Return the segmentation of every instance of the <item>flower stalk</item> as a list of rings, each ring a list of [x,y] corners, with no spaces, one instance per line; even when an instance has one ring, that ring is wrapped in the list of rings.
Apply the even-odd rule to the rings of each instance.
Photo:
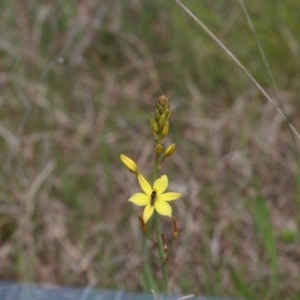
[[[164,246],[163,241],[161,235],[161,229],[159,216],[157,212],[155,212],[154,217],[155,228],[157,240],[157,245],[160,259],[160,263],[161,267],[163,280],[162,279],[163,285],[163,289],[164,299],[168,299],[168,292],[169,294],[168,285],[168,278],[167,267],[166,254],[164,250]]]
[[[176,147],[174,143],[165,148],[163,144],[169,132],[170,126],[170,118],[172,113],[170,109],[168,97],[162,96],[157,100],[155,107],[154,117],[151,121],[151,130],[155,141],[154,154],[155,158],[151,185],[143,175],[139,171],[136,163],[130,158],[122,154],[121,155],[121,160],[127,169],[132,173],[137,176],[137,178],[143,193],[136,193],[129,198],[129,201],[139,206],[144,206],[143,217],[139,216],[142,230],[147,238],[156,244],[158,251],[163,280],[162,280],[164,299],[168,299],[168,279],[167,266],[168,256],[170,249],[167,244],[164,234],[161,232],[160,217],[159,215],[172,217],[172,209],[169,202],[178,199],[181,195],[180,193],[172,192],[166,192],[169,183],[168,178],[165,174],[159,177],[159,173],[162,163],[175,152]],[[153,214],[154,216],[154,224],[156,240],[151,237],[151,230],[148,230],[146,224]],[[174,241],[178,235],[176,219],[173,216],[173,225],[174,229],[173,240]]]
[[[161,228],[159,216],[157,212],[155,212],[154,217],[154,223],[157,241],[157,245],[159,254],[160,262],[162,273],[162,278],[164,299],[168,298],[169,289],[168,288],[168,279],[167,266],[165,258],[166,253],[164,252],[164,248],[162,239],[161,234]],[[159,162],[157,161],[156,160],[153,175],[153,183],[157,179],[159,166]]]

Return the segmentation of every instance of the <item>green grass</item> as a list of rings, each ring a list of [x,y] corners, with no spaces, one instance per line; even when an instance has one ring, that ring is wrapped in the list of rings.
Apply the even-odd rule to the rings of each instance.
[[[300,184],[296,146],[284,121],[239,68],[181,8],[175,1],[138,2],[134,1],[17,1],[0,2],[0,159],[2,170],[0,185],[0,278],[64,285],[87,285],[94,281],[98,287],[132,290],[148,290],[152,284],[151,273],[145,269],[143,261],[143,238],[136,215],[142,211],[126,201],[138,188],[136,181],[121,165],[119,155],[123,153],[135,159],[146,176],[150,175],[152,163],[150,121],[155,101],[163,93],[170,98],[173,111],[169,142],[176,142],[177,152],[164,166],[170,180],[185,195],[174,206],[174,213],[178,219],[180,235],[169,263],[172,293],[208,295],[255,299],[299,299],[299,215]],[[299,79],[300,3],[294,0],[246,2],[247,8],[277,84],[281,101],[292,124],[299,129]],[[276,99],[275,91],[241,7],[237,1],[192,1],[186,3],[191,11],[214,32],[219,39],[234,53],[271,96]],[[159,267],[155,262],[152,266],[154,278],[160,278]],[[150,248],[150,256],[156,258],[155,249]],[[170,219],[163,219],[164,226],[170,226]]]

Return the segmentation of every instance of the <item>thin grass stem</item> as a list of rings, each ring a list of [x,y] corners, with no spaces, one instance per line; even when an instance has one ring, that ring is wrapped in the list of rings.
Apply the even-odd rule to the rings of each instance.
[[[280,116],[285,120],[292,131],[298,139],[300,142],[300,135],[293,125],[289,122],[284,113],[279,107],[276,103],[267,93],[246,68],[236,57],[213,33],[213,32],[209,30],[207,26],[203,23],[179,0],[175,0],[182,8],[184,10],[195,20],[197,24],[201,26],[208,35],[223,49],[226,53],[244,72],[256,86],[261,92],[265,97],[273,106],[277,111]]]

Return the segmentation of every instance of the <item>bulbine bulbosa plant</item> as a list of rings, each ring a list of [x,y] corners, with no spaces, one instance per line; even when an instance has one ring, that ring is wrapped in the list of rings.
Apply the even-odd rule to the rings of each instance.
[[[166,192],[168,185],[168,179],[167,175],[161,175],[159,178],[159,172],[165,159],[171,156],[175,151],[175,145],[174,143],[165,148],[164,143],[169,131],[169,127],[171,112],[168,98],[161,96],[157,101],[155,107],[154,117],[151,121],[151,128],[155,143],[154,152],[154,158],[155,156],[153,171],[152,182],[150,183],[140,172],[135,162],[125,155],[121,154],[121,160],[128,170],[136,176],[143,193],[137,193],[131,196],[128,201],[132,202],[138,206],[144,206],[143,216],[139,216],[141,223],[141,227],[147,238],[154,242],[158,249],[163,280],[163,288],[164,298],[167,299],[168,295],[168,282],[167,265],[169,250],[164,234],[161,232],[160,219],[159,215],[172,217],[174,231],[173,232],[173,239],[177,239],[178,233],[176,219],[172,215],[172,209],[169,202],[178,199],[181,195],[180,193],[172,192]],[[153,216],[156,238],[152,238],[146,224]]]

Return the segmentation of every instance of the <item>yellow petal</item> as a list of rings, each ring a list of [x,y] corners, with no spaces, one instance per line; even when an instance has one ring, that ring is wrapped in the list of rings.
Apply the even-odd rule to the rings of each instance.
[[[162,175],[161,178],[156,180],[154,184],[153,189],[156,189],[157,193],[158,196],[163,193],[164,193],[168,186],[168,179],[166,175]]]
[[[155,209],[158,213],[162,215],[171,217],[172,213],[172,209],[170,205],[166,202],[162,201],[156,201],[155,204]]]
[[[133,160],[126,156],[122,154],[121,153],[120,158],[123,163],[131,172],[136,173],[137,173],[138,169],[136,164]]]
[[[152,191],[152,189],[150,185],[147,180],[142,176],[144,175],[138,174],[138,180],[140,185],[142,189],[145,193],[147,195],[151,195]]]
[[[167,192],[169,193],[165,193],[159,196],[158,199],[160,201],[172,201],[177,199],[182,196],[181,195],[180,193],[171,192]]]
[[[143,217],[145,223],[149,220],[152,215],[154,211],[154,205],[153,207],[150,203],[148,204],[147,204],[144,210]]]
[[[147,205],[150,201],[151,200],[150,197],[142,193],[137,193],[130,197],[130,199],[128,201],[132,202],[138,206],[143,206]]]

